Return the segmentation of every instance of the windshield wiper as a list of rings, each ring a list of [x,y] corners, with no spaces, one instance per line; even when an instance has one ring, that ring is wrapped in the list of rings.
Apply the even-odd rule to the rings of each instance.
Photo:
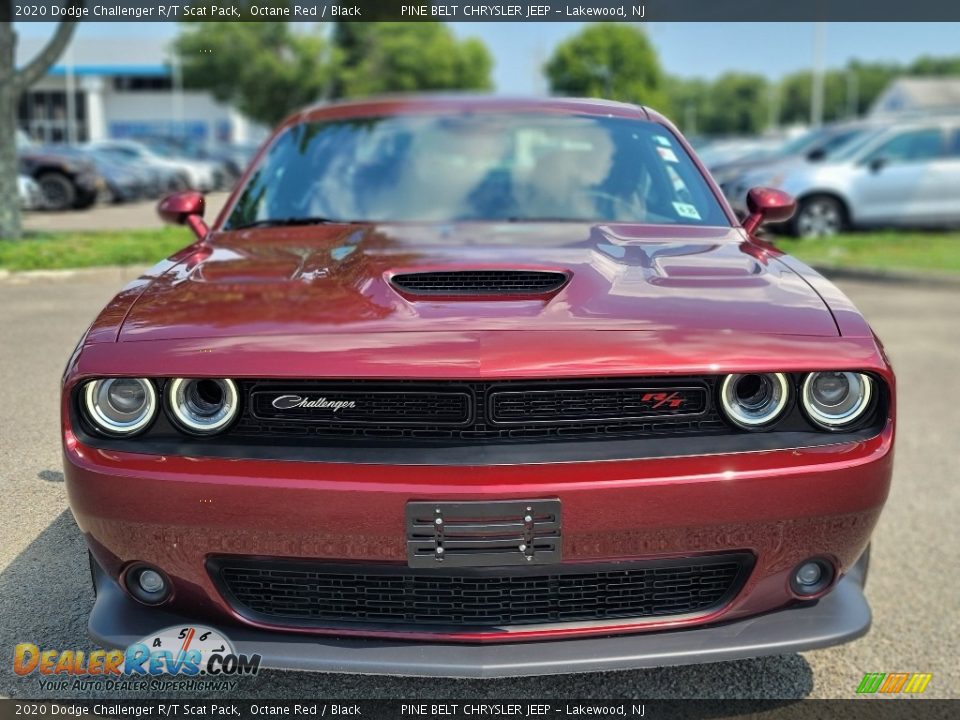
[[[239,230],[258,227],[271,227],[328,224],[350,224],[355,221],[334,219],[325,217],[316,216],[310,217],[269,218],[257,220],[244,224],[235,226],[231,226],[230,230]]]

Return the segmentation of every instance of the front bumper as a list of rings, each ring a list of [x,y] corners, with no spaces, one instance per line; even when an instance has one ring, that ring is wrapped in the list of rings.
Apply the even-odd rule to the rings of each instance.
[[[117,580],[134,561],[160,567],[173,580],[174,597],[164,611],[146,610],[147,615],[183,617],[244,633],[264,633],[292,644],[325,642],[318,637],[370,639],[389,645],[416,641],[424,653],[450,642],[461,648],[536,640],[545,647],[574,638],[600,638],[609,643],[611,634],[653,636],[758,622],[759,618],[797,612],[788,581],[796,565],[812,557],[828,559],[840,576],[848,575],[868,544],[888,492],[892,466],[893,422],[871,439],[798,449],[635,460],[475,466],[395,465],[274,461],[139,454],[87,447],[68,432],[65,448],[65,471],[72,510],[94,556],[118,594]],[[704,616],[629,620],[603,627],[572,623],[546,628],[511,628],[508,637],[484,632],[452,634],[334,627],[304,627],[245,616],[225,598],[208,570],[208,560],[218,556],[303,559],[321,563],[366,563],[406,568],[407,552],[404,512],[410,501],[444,502],[555,498],[563,505],[562,565],[652,560],[747,551],[756,559],[750,576],[734,598]],[[627,647],[640,640],[622,637],[613,644]],[[119,632],[94,631],[102,639]]]
[[[305,671],[471,678],[489,678],[606,671],[726,661],[760,656],[786,654],[836,645],[859,638],[870,629],[871,613],[862,591],[868,565],[866,552],[832,592],[817,601],[742,620],[694,629],[678,629],[645,634],[541,642],[482,645],[424,644],[393,641],[299,636],[250,628],[219,628],[230,637],[238,654],[261,654],[262,667]],[[90,638],[104,647],[124,648],[164,628],[192,624],[192,618],[142,606],[128,597],[94,562],[97,599],[89,621]]]

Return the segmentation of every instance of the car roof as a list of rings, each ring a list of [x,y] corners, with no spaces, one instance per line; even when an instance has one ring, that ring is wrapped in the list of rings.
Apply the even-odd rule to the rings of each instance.
[[[590,98],[542,97],[511,97],[484,95],[454,94],[428,94],[424,95],[387,95],[356,100],[345,100],[315,105],[292,115],[284,122],[284,126],[306,121],[351,117],[363,117],[402,114],[456,112],[541,112],[561,114],[630,117],[664,122],[662,116],[641,106],[615,101]]]

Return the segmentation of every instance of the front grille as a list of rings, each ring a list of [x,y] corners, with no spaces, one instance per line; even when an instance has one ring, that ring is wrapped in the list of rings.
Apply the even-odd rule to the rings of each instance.
[[[715,381],[713,377],[649,378],[473,382],[449,381],[242,381],[241,388],[248,401],[230,435],[262,441],[302,438],[307,441],[417,441],[462,444],[664,436],[706,435],[725,432],[729,429],[713,402]]]
[[[608,563],[581,568],[557,566],[557,572],[508,571],[504,567],[444,574],[389,566],[336,567],[300,562],[235,559],[213,560],[211,570],[229,600],[240,613],[248,617],[305,626],[377,625],[398,629],[422,627],[480,628],[597,621],[628,618],[645,619],[704,613],[723,606],[742,585],[750,566],[751,555],[739,554],[636,563]]]
[[[567,275],[559,272],[516,270],[471,270],[467,271],[448,271],[395,274],[390,281],[400,290],[410,294],[439,296],[534,295],[553,292],[563,286],[567,279]]]
[[[421,425],[425,424],[462,425],[471,420],[472,404],[469,389],[452,387],[400,390],[386,386],[373,385],[356,387],[341,386],[308,388],[294,385],[289,388],[255,388],[250,394],[252,415],[259,420],[299,421],[338,425],[343,424],[384,424],[384,419],[398,426]]]

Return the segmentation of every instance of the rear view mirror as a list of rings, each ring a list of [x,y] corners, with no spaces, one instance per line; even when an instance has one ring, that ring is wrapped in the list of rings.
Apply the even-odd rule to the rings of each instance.
[[[161,200],[158,206],[158,214],[165,223],[188,226],[198,239],[202,239],[209,233],[209,228],[203,220],[203,216],[205,208],[205,199],[201,193],[193,191],[185,191],[170,195]]]
[[[768,222],[783,222],[792,217],[796,209],[796,203],[792,196],[780,190],[773,188],[756,187],[749,190],[747,196],[748,217],[743,221],[743,226],[747,233],[752,235],[761,224]]]
[[[875,157],[869,161],[868,166],[871,172],[877,173],[885,167],[888,163],[888,158],[882,157]]]

